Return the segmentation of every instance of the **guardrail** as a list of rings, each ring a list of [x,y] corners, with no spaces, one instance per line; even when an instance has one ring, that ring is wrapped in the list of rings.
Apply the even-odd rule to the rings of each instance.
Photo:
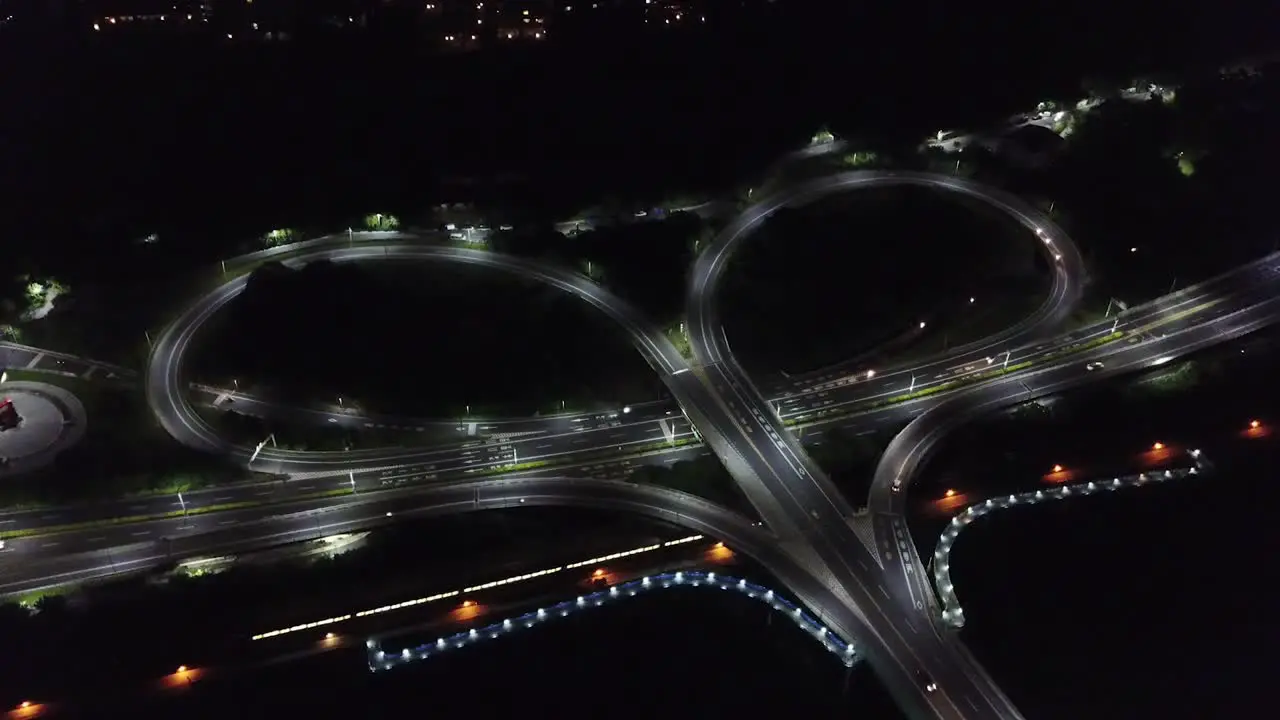
[[[1197,449],[1190,452],[1196,462],[1193,466],[1125,476],[1117,476],[1108,481],[1091,481],[1066,485],[1051,489],[1030,491],[999,498],[992,498],[969,506],[954,517],[941,534],[931,561],[934,586],[943,605],[942,620],[952,627],[961,629],[965,622],[963,610],[955,593],[949,569],[949,556],[955,541],[961,531],[972,522],[997,510],[1046,502],[1145,485],[1198,474],[1208,466]]]
[[[506,578],[443,592],[427,596],[296,625],[289,627],[256,634],[250,638],[255,641],[262,640],[320,627],[331,626],[355,618],[380,614],[458,596],[463,593],[478,592],[496,587],[505,586],[569,570],[651,552],[704,539],[704,535],[691,535],[676,539],[621,551]]]
[[[376,637],[366,640],[370,670],[375,672],[412,662],[422,660],[485,640],[498,639],[518,630],[525,629],[580,611],[636,596],[642,593],[674,587],[698,587],[735,591],[769,605],[775,610],[786,615],[840,659],[846,667],[851,667],[861,658],[854,644],[840,638],[794,603],[769,589],[738,578],[719,575],[715,572],[679,571],[629,581],[589,594],[487,625],[439,638],[433,642],[388,653]]]

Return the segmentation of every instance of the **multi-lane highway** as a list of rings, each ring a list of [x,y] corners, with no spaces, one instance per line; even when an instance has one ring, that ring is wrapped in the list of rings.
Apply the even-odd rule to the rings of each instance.
[[[1082,273],[1076,247],[1044,217],[1016,200],[952,178],[904,173],[855,173],[808,184],[756,204],[727,228],[699,258],[689,296],[689,327],[697,364],[692,366],[623,302],[579,275],[527,261],[476,251],[424,246],[400,236],[379,238],[380,244],[333,248],[319,242],[289,260],[447,260],[483,264],[551,284],[588,300],[620,323],[672,392],[677,405],[654,404],[596,416],[540,421],[532,436],[444,449],[315,454],[237,447],[217,436],[188,404],[181,372],[183,354],[201,323],[243,289],[243,280],[232,281],[193,307],[157,341],[146,379],[148,397],[166,429],[187,443],[295,477],[277,484],[224,488],[188,496],[133,501],[133,506],[44,510],[0,516],[0,531],[49,528],[91,520],[178,512],[179,516],[15,540],[0,559],[0,592],[156,564],[165,558],[270,541],[301,539],[380,523],[408,511],[444,511],[551,502],[622,508],[655,514],[723,539],[760,560],[841,636],[855,638],[900,703],[914,714],[944,717],[1019,717],[1014,708],[950,633],[938,625],[924,573],[906,536],[901,502],[911,478],[945,430],[970,415],[1109,374],[1146,366],[1270,323],[1277,280],[1274,257],[1126,313],[1114,320],[1037,344],[1036,335],[1064,320],[1078,297]],[[715,314],[715,287],[732,247],[776,209],[845,188],[906,182],[969,194],[1001,208],[1028,227],[1028,239],[1044,249],[1055,277],[1047,303],[1027,320],[995,337],[903,371],[838,378],[769,402],[733,358]],[[548,457],[604,467],[609,459],[589,454],[675,443],[692,434],[691,422],[707,445],[719,456],[765,521],[766,528],[702,501],[659,488],[563,477],[564,466],[468,481],[496,468]],[[871,501],[876,536],[866,545],[852,529],[855,513],[804,451],[784,422],[900,423],[917,416],[884,456]],[[237,505],[264,499],[296,501],[267,507]],[[939,683],[937,692],[925,692],[921,671]],[[224,512],[182,515],[209,506],[227,506]],[[1105,364],[1098,372],[1084,369],[1096,359]],[[369,490],[400,484],[405,487],[373,494]],[[691,445],[670,453],[701,452]]]
[[[241,276],[225,284],[193,305],[155,340],[145,379],[147,398],[160,424],[177,440],[197,449],[220,453],[263,472],[295,474],[322,471],[339,472],[408,465],[430,460],[430,451],[406,449],[360,450],[342,453],[320,453],[283,450],[268,446],[241,447],[223,438],[198,414],[187,398],[182,371],[184,357],[194,336],[211,316],[245,289],[248,276]],[[666,376],[687,365],[665,334],[652,328],[636,311],[585,277],[554,266],[483,251],[417,244],[414,236],[396,236],[379,244],[356,247],[316,247],[285,261],[293,265],[324,259],[332,262],[385,261],[453,262],[485,266],[542,282],[575,295],[609,315],[627,332],[635,345],[657,373]]]
[[[885,593],[880,554],[865,545],[852,528],[856,513],[786,428],[777,406],[770,404],[734,358],[716,311],[715,292],[734,249],[772,213],[840,190],[859,187],[912,184],[965,194],[993,205],[1027,227],[1028,240],[1044,250],[1053,273],[1052,290],[1042,307],[1022,322],[986,340],[957,349],[946,365],[983,363],[998,349],[1007,351],[1034,334],[1065,321],[1080,296],[1084,265],[1073,243],[1046,216],[1022,202],[966,180],[921,173],[871,171],[833,175],[790,188],[751,207],[731,223],[696,260],[686,308],[692,348],[698,361],[697,375],[718,405],[705,420],[691,416],[710,447],[715,451],[798,564],[843,600],[839,606],[823,608],[843,635],[860,639],[880,676],[903,708],[940,717],[1017,717],[1016,710],[971,658],[956,651],[954,638],[937,630],[924,606],[904,605]],[[932,363],[912,371],[932,380],[941,368]],[[936,678],[941,688],[931,692],[922,677]]]

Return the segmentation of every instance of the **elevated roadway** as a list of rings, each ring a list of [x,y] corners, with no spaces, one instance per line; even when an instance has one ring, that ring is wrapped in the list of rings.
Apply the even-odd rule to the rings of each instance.
[[[749,209],[699,258],[689,299],[689,322],[697,364],[691,367],[662,336],[644,325],[635,314],[580,276],[482,252],[383,244],[382,259],[444,259],[490,265],[547,282],[581,296],[621,322],[666,384],[709,447],[721,458],[768,525],[768,538],[744,536],[735,521],[663,496],[619,497],[640,485],[532,477],[517,482],[542,483],[540,492],[513,491],[490,501],[423,497],[437,488],[412,487],[355,501],[349,497],[304,501],[324,504],[302,512],[353,513],[300,521],[276,507],[227,511],[268,514],[246,517],[244,526],[221,531],[206,525],[164,527],[168,547],[110,561],[142,563],[203,551],[207,544],[300,539],[308,532],[329,534],[380,521],[374,504],[392,496],[420,511],[539,501],[613,507],[658,514],[700,532],[720,537],[761,560],[839,635],[856,639],[899,702],[915,717],[1018,717],[1018,713],[956,640],[936,623],[929,600],[894,580],[893,573],[923,577],[913,551],[891,545],[881,554],[859,542],[849,525],[853,512],[787,430],[783,420],[733,359],[714,314],[714,287],[730,247],[776,208],[821,195],[822,189],[808,186],[792,201],[776,198]],[[822,400],[806,412],[888,395],[886,406],[867,408],[862,416],[909,418],[952,397],[979,397],[956,414],[962,418],[1033,394],[1021,378],[1043,378],[1058,370],[1068,374],[1045,385],[1057,388],[1156,362],[1247,332],[1270,321],[1275,285],[1273,267],[1258,264],[1225,281],[1166,299],[1124,319],[1137,324],[1126,338],[1079,352],[1080,339],[1047,341],[1024,351],[1036,360],[1007,374],[976,377],[972,387],[894,400],[901,386],[853,383],[813,392]],[[182,329],[197,326],[238,291],[232,282],[210,301],[194,309],[159,343],[148,372],[148,395],[167,429],[246,462],[250,453],[222,441],[186,409],[165,399],[182,396],[180,360],[190,338]],[[1030,232],[1056,262],[1054,289],[1041,311],[993,340],[962,348],[962,360],[987,363],[993,349],[1004,348],[1006,363],[1017,348],[1065,317],[1079,292],[1078,255],[1056,229],[1027,213]],[[355,453],[338,461],[271,452],[265,462],[306,474],[328,474],[347,469],[369,473],[414,467],[416,455]],[[907,429],[918,439],[892,447],[897,485],[904,489],[933,443],[920,440],[919,420]],[[86,572],[84,555],[43,548],[31,567],[66,561],[65,573]],[[378,249],[351,247],[306,257],[345,260],[376,259]],[[1090,357],[1126,353],[1128,360],[1107,360],[1105,373],[1088,373],[1082,366]],[[157,520],[163,523],[222,523],[236,516],[218,513],[207,516]],[[915,672],[925,670],[942,686],[936,693],[925,693]],[[33,568],[27,584],[67,576]],[[1115,323],[1110,330],[1085,329],[1085,337],[1103,338],[1120,331]],[[944,387],[957,368],[947,366],[932,381]],[[492,479],[473,483],[488,490],[516,480]],[[872,493],[873,512],[893,517],[878,496]],[[880,182],[913,182],[914,178],[888,172]],[[83,550],[66,532],[56,542]],[[114,535],[108,553],[123,549],[122,536]],[[110,532],[142,532],[136,523]],[[853,185],[877,182],[863,178],[848,180]],[[901,551],[911,561],[894,563]],[[978,393],[995,385],[994,396]]]

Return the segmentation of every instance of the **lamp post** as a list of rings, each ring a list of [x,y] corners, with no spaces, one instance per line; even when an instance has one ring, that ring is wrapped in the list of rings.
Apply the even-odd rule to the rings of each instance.
[[[183,496],[181,492],[178,492],[177,495],[179,501],[184,518],[187,516],[187,510]]]

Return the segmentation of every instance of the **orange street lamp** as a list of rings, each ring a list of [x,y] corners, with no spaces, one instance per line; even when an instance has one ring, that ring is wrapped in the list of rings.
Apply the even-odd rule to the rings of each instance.
[[[952,497],[956,495],[956,491],[953,489],[947,489],[944,494],[944,496],[948,498]]]
[[[605,574],[603,569],[597,568],[593,573],[593,577],[598,578],[602,577]]]
[[[184,665],[179,665],[176,671],[178,673],[184,673],[188,671],[188,667]]]
[[[1260,423],[1257,419],[1249,421],[1249,425],[1250,429],[1257,429],[1260,427]]]
[[[467,608],[471,607],[474,605],[474,601],[470,600],[466,600],[462,602],[462,607]]]
[[[1063,471],[1063,466],[1059,464],[1055,464],[1052,469],[1053,474],[1054,473],[1059,473]]]
[[[1158,451],[1162,450],[1166,447],[1162,442],[1155,442],[1152,447],[1153,450]]]

